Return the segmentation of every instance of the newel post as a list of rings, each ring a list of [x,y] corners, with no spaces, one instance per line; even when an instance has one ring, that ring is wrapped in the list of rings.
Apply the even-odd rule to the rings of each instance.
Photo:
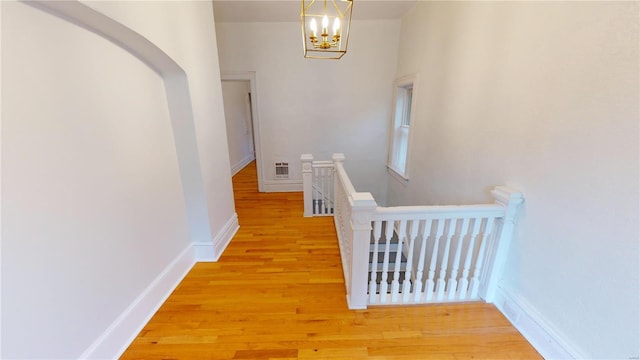
[[[504,186],[497,186],[491,192],[496,204],[503,206],[505,209],[505,215],[503,219],[499,220],[502,223],[501,230],[496,239],[497,243],[493,255],[493,259],[489,259],[485,263],[488,267],[484,282],[483,290],[480,295],[487,303],[492,303],[494,299],[498,284],[503,272],[510,244],[513,237],[519,211],[521,206],[524,201],[524,197],[522,193],[512,188]]]
[[[302,165],[303,187],[304,209],[304,217],[309,217],[313,216],[313,210],[312,187],[312,169],[313,155],[309,154],[302,154],[301,157]]]
[[[378,205],[371,194],[367,192],[355,193],[351,196],[352,204],[351,229],[353,234],[350,252],[351,256],[350,283],[350,288],[347,297],[349,309],[366,309],[368,302],[367,289],[368,291],[369,252],[373,215]]]
[[[335,153],[333,154],[332,155],[332,159],[335,165],[335,163],[344,163],[345,159],[345,155],[342,153]],[[335,170],[335,166],[334,167],[334,172]]]

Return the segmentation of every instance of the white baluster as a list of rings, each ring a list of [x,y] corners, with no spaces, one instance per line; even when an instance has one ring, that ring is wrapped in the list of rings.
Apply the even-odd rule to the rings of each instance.
[[[336,223],[336,231],[338,232],[339,240],[341,240],[342,242],[343,236],[342,228],[343,220],[343,202],[341,201],[342,197],[342,195],[340,190],[339,188],[337,195],[340,200],[338,203],[334,220]]]
[[[322,213],[321,205],[322,193],[322,180],[321,173],[322,169],[319,167],[315,167],[314,169],[315,181],[315,187],[316,193],[315,191],[316,207],[316,214],[317,214],[321,215]]]
[[[336,230],[338,233],[339,240],[343,242],[344,236],[343,228],[344,218],[344,202],[343,200],[345,196],[343,189],[339,186],[337,186],[336,191],[336,198],[338,199],[336,203],[336,210],[334,220],[336,223]],[[335,181],[338,181],[336,176]]]
[[[335,208],[335,193],[336,189],[335,182],[336,175],[335,171],[335,167],[333,168],[332,169],[332,179],[330,185],[331,183],[332,191],[331,190],[332,198],[332,203],[333,207]],[[336,210],[334,208],[334,211]]]
[[[382,235],[382,221],[375,221],[374,224],[373,234],[374,242],[372,245],[374,250],[371,252],[370,269],[369,294],[369,303],[372,304],[376,303],[377,295],[376,293],[378,289],[379,284],[377,282],[378,260],[378,253],[379,241]]]
[[[314,182],[313,188],[314,210],[314,214],[320,214],[320,211],[318,197],[319,199],[318,192],[318,187],[319,189],[318,182],[318,174],[319,170],[318,167],[314,167],[313,170],[313,184]]]
[[[436,301],[443,301],[446,285],[445,281],[448,268],[449,255],[451,240],[454,234],[457,220],[455,219],[449,219],[449,226],[445,236],[445,246],[443,256],[441,260],[440,272],[436,288]]]
[[[333,168],[329,168],[328,175],[328,179],[327,184],[328,192],[326,195],[328,206],[328,212],[329,214],[333,214],[334,202],[334,198],[333,177]]]
[[[385,250],[383,260],[383,264],[380,285],[380,302],[385,303],[387,298],[388,286],[388,279],[389,263],[391,240],[393,233],[393,221],[385,221]]]
[[[321,214],[326,214],[325,207],[325,168],[323,167],[318,169],[320,170],[319,175],[319,181],[320,185],[319,189],[320,195],[320,208]]]
[[[319,202],[320,214],[324,215],[325,214],[324,205],[324,196],[325,192],[324,185],[325,180],[324,173],[325,168],[324,167],[320,167],[319,169],[318,167],[319,173],[319,178],[318,176],[319,184],[318,182]]]
[[[445,223],[444,219],[438,219],[437,222],[438,223],[436,232],[434,235],[434,246],[432,251],[427,282],[427,285],[425,291],[425,301],[430,301],[433,296],[435,281],[435,271],[437,260],[439,248],[439,242],[443,232]]]
[[[304,216],[309,217],[313,215],[313,182],[312,165],[313,157],[310,153],[301,155],[303,178],[303,186],[304,208]]]
[[[430,232],[431,232],[431,227],[432,221],[428,220],[425,220],[421,235],[421,242],[420,253],[418,262],[417,271],[415,282],[414,297],[414,302],[421,302],[423,295],[422,291],[423,285],[423,278],[426,261],[426,247]]]
[[[335,214],[338,218],[340,216],[341,210],[341,204],[340,200],[342,199],[342,191],[340,187],[337,187],[335,193],[336,202],[335,207]]]
[[[419,226],[419,220],[412,220],[411,222],[410,231],[408,239],[409,243],[408,251],[407,264],[405,271],[405,275],[402,288],[403,302],[408,302],[411,294],[412,274],[413,266],[414,248]]]
[[[457,245],[449,281],[447,284],[448,288],[447,295],[447,300],[454,300],[456,295],[457,287],[457,281],[458,273],[460,262],[462,249],[464,245],[464,242],[466,235],[469,231],[470,219],[464,218],[460,230],[460,232],[457,237]]]
[[[345,159],[344,154],[335,153],[332,155],[333,167],[333,180],[334,192],[340,190],[343,192],[345,197],[347,192],[344,188],[341,178],[338,174],[338,170],[337,169],[338,165],[343,165]],[[334,198],[334,203],[338,202],[335,196]]]
[[[330,168],[326,167],[323,170],[323,198],[324,212],[325,214],[329,214],[329,180],[329,172]]]
[[[400,274],[402,259],[403,245],[406,240],[406,220],[401,220],[400,225],[397,232],[398,237],[398,241],[394,267],[394,273],[392,283],[392,302],[397,302],[400,288],[399,286]]]
[[[481,218],[474,218],[473,221],[473,229],[469,237],[469,242],[467,248],[463,270],[459,286],[459,299],[461,300],[466,299],[467,294],[469,286],[469,274],[475,246],[475,243],[479,233],[481,224]]]
[[[476,262],[475,268],[473,274],[470,285],[471,289],[470,297],[475,299],[478,295],[479,281],[479,277],[482,267],[484,258],[484,254],[487,242],[487,238],[491,233],[495,222],[495,218],[489,218],[486,223],[485,230],[481,234],[480,239],[481,243],[480,248]]]
[[[333,177],[333,168],[329,168],[328,187],[328,192],[327,196],[329,208],[329,213],[332,214],[333,212],[334,202],[334,198]]]

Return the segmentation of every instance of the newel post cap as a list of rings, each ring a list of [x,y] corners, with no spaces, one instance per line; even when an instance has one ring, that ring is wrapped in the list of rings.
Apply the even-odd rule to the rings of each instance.
[[[505,222],[515,223],[519,210],[521,206],[524,201],[524,195],[519,190],[506,186],[496,186],[491,192],[492,195],[496,203],[505,207]]]
[[[373,212],[377,209],[377,204],[370,192],[358,192],[351,195],[350,199],[352,206],[352,213],[351,226],[354,231],[360,230],[361,231],[370,231]]]
[[[377,208],[377,204],[371,193],[367,192],[356,192],[351,196],[353,209],[356,210],[356,209],[360,210],[364,209],[365,210],[372,210]]]
[[[302,168],[303,176],[306,174],[310,176],[312,171],[312,169],[313,155],[309,154],[302,154],[300,160],[301,158],[302,164]],[[311,189],[307,190],[310,191],[310,190]]]
[[[345,160],[345,155],[342,153],[334,153],[332,156],[332,160],[335,162],[344,162]]]

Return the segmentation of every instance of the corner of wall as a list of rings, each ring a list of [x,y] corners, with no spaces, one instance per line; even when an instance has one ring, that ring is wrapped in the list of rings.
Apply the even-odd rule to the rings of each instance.
[[[545,359],[573,359],[588,358],[584,352],[571,343],[546,319],[526,300],[519,296],[512,290],[502,285],[499,285],[495,295],[493,303],[512,324],[531,344]]]
[[[195,258],[195,262],[214,262],[218,261],[224,251],[235,235],[239,228],[239,225],[237,213],[234,213],[217,235],[214,237],[213,242],[197,242],[193,243]]]
[[[241,170],[253,161],[256,159],[253,155],[249,155],[235,164],[232,164],[231,169],[231,175],[233,176],[235,175]]]

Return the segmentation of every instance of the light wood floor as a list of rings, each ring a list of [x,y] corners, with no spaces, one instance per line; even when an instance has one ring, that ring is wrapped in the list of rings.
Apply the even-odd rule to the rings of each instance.
[[[492,305],[477,303],[440,306],[376,307],[360,311],[349,311],[346,306],[345,291],[335,231],[331,218],[303,218],[302,193],[257,193],[255,162],[233,177],[236,206],[241,228],[218,263],[197,263],[186,277],[125,352],[121,359],[480,359],[542,359],[539,355]]]

